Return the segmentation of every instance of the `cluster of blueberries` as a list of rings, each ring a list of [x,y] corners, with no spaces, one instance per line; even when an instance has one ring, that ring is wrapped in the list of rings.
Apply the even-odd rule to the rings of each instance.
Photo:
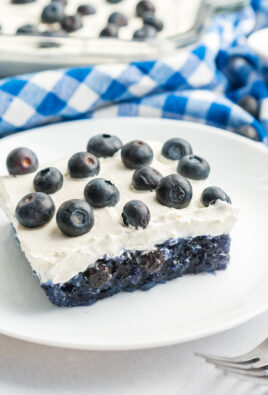
[[[72,15],[66,15],[65,8],[67,4],[67,0],[51,0],[50,4],[44,7],[41,14],[41,22],[51,25],[59,23],[61,27],[60,31],[51,29],[41,33],[42,35],[51,36],[60,36],[79,30],[83,25],[83,16],[88,16],[96,13],[96,8],[90,4],[82,4],[77,8],[77,12]],[[142,18],[143,22],[143,27],[135,31],[133,35],[133,39],[138,40],[144,40],[150,38],[154,38],[163,28],[163,22],[155,16],[155,5],[149,0],[140,0],[136,6],[136,16]],[[121,12],[114,12],[108,17],[107,25],[101,31],[99,35],[101,37],[110,37],[117,38],[120,28],[128,25],[128,19],[126,15]],[[40,34],[38,26],[30,24],[26,24],[18,28],[16,34],[24,34],[36,35]],[[35,0],[10,0],[14,4],[26,4],[37,1]],[[105,0],[109,3],[116,4],[124,0]]]
[[[71,178],[85,178],[97,176],[100,171],[99,157],[112,157],[117,151],[121,150],[121,160],[126,168],[135,170],[132,177],[132,184],[136,190],[155,191],[158,202],[163,205],[181,210],[190,204],[192,197],[192,186],[188,179],[197,180],[203,180],[207,178],[210,171],[210,167],[207,161],[199,156],[193,154],[191,146],[188,141],[181,138],[171,138],[162,146],[162,155],[169,160],[178,161],[177,173],[163,177],[160,172],[150,166],[153,159],[153,151],[147,143],[138,140],[132,141],[124,145],[118,137],[107,134],[101,134],[93,137],[88,141],[87,152],[76,152],[68,161],[68,171]],[[110,181],[103,178],[94,178],[85,185],[84,194],[85,200],[75,199],[64,202],[57,211],[56,220],[59,228],[66,235],[73,237],[82,235],[90,231],[94,224],[94,217],[93,208],[113,207],[120,201],[120,193],[117,187]],[[22,226],[29,228],[36,228],[47,224],[55,214],[55,205],[50,195],[61,189],[63,185],[63,176],[57,168],[49,167],[38,172],[35,176],[33,182],[35,192],[26,195],[19,202],[16,208],[16,218]],[[7,167],[10,174],[19,175],[35,172],[38,168],[38,160],[34,152],[27,148],[20,147],[10,152],[7,158]],[[132,226],[136,229],[146,228],[150,221],[150,210],[141,200],[133,200],[126,203],[123,209],[122,216],[123,221],[126,226]],[[202,194],[201,201],[206,208],[218,199],[231,203],[229,196],[220,188],[213,186],[205,189]]]

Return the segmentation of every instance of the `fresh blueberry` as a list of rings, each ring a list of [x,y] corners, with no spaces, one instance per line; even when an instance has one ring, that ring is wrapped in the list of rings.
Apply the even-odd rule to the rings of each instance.
[[[40,36],[49,37],[64,37],[66,36],[66,32],[64,30],[60,29],[48,29],[44,31],[39,33]],[[60,46],[60,44],[51,42],[51,44],[57,44],[57,46]],[[52,46],[55,47],[55,45]],[[42,47],[44,47],[43,45]]]
[[[51,0],[51,3],[57,2],[61,3],[64,7],[67,5],[68,0]]]
[[[147,17],[150,16],[154,16],[155,15],[154,12],[150,11],[145,11],[147,12],[144,12],[142,16],[142,20],[143,20]]]
[[[92,137],[89,141],[87,147],[87,151],[93,154],[98,157],[112,157],[122,146],[123,145],[121,140],[117,137],[109,134],[100,134],[102,135],[97,135]]]
[[[132,200],[125,204],[123,208],[122,216],[124,224],[127,226],[131,226],[135,227],[135,229],[143,228],[144,229],[148,226],[150,219],[150,212],[148,208],[142,201],[138,200]]]
[[[61,21],[61,26],[65,31],[69,33],[74,32],[78,30],[83,26],[82,19],[81,15],[77,13],[78,14],[70,15],[65,15]]]
[[[115,24],[109,23],[106,27],[102,29],[99,35],[99,37],[105,38],[103,37],[110,38],[117,38],[118,36],[118,26]]]
[[[154,250],[150,251],[150,252],[142,254],[140,257],[139,263],[143,270],[144,270],[149,273],[155,273],[162,269],[166,259],[165,255],[161,253],[161,250],[157,250],[153,251]]]
[[[136,190],[149,190],[151,191],[156,188],[160,181],[163,177],[162,174],[155,169],[147,166],[145,166],[135,170],[135,171],[132,178],[133,185]]]
[[[92,15],[96,13],[96,9],[93,5],[89,4],[83,4],[79,6],[78,5],[77,12],[80,14],[84,16]]]
[[[153,158],[153,152],[150,146],[144,142],[139,140],[135,140],[135,141],[130,142],[123,146],[121,150],[121,157],[122,161],[127,168],[131,169],[135,169],[145,166],[143,165],[148,165],[152,162]]]
[[[55,193],[56,192],[62,188],[63,182],[63,176],[62,174],[57,168],[53,167],[49,167],[47,168],[42,170],[37,173],[35,177],[33,182],[35,191],[38,192],[43,192],[49,194]]]
[[[112,4],[116,4],[121,2],[124,0],[107,0],[108,3]]]
[[[164,26],[163,21],[157,18],[153,15],[149,13],[148,15],[148,13],[143,16],[143,21],[145,25],[148,25],[153,27],[159,32],[163,30]]]
[[[180,159],[177,170],[182,176],[195,180],[202,180],[206,179],[209,175],[210,171],[210,167],[207,161],[204,159],[198,156],[194,155],[185,155]]]
[[[20,147],[15,149],[10,152],[7,158],[6,163],[9,174],[16,175],[21,175],[28,174],[34,172],[38,169],[38,160],[36,155],[33,151],[29,149],[24,147]]]
[[[234,131],[236,132],[235,133],[253,140],[256,141],[260,141],[260,139],[257,131],[253,126],[249,125],[243,125]]]
[[[228,82],[228,85],[232,91],[234,90],[238,91],[240,88],[244,88],[248,83],[249,77],[252,73],[252,64],[250,59],[245,57],[241,56],[234,55],[234,56],[229,57],[227,64],[221,64],[224,62],[221,62],[222,57],[220,57],[218,66],[227,78]],[[217,62],[218,58],[216,61]]]
[[[257,99],[254,97],[249,95],[245,95],[238,101],[238,105],[244,109],[246,111],[251,114],[254,118],[258,119],[259,117],[259,105]]]
[[[40,192],[35,192],[27,195],[22,198],[17,205],[15,214],[18,221],[22,226],[29,228],[35,228],[40,227],[48,223],[52,218],[54,214],[55,210],[55,206],[53,201],[50,196],[44,193]]]
[[[102,208],[108,206],[108,207],[115,206],[119,202],[120,196],[119,190],[117,188],[112,182],[102,178],[95,178],[86,185],[84,192],[84,196],[86,201],[95,208]]]
[[[88,282],[89,286],[93,289],[100,289],[104,287],[109,281],[111,279],[111,275],[109,271],[109,267],[103,262],[99,261],[101,262],[98,262],[92,267],[88,269],[86,275]]]
[[[140,40],[140,41],[156,37],[157,32],[155,28],[149,25],[146,25],[141,28],[135,31],[133,35],[133,39],[136,40]]]
[[[136,6],[136,15],[139,17],[143,17],[144,14],[149,12],[153,14],[155,13],[155,7],[153,3],[149,0],[140,0]]]
[[[69,171],[71,177],[76,178],[81,178],[92,177],[99,174],[100,168],[100,166],[98,158],[91,154],[87,152],[78,152],[71,157],[68,163],[68,167]]]
[[[38,27],[35,25],[30,24],[26,24],[21,26],[16,30],[16,34],[19,35],[37,35],[39,34]]]
[[[164,157],[171,160],[178,160],[182,158],[183,156],[187,155],[192,154],[192,148],[189,142],[181,138],[174,138],[170,139],[164,144],[161,152]]]
[[[212,204],[215,204],[216,200],[220,200],[225,201],[230,204],[231,204],[231,200],[230,198],[221,188],[213,186],[209,186],[211,187],[208,187],[202,192],[201,199],[202,204],[206,207],[207,207]]]
[[[56,217],[56,220],[59,228],[65,235],[73,237],[84,235],[90,231],[94,224],[94,216],[92,207],[88,203],[83,200],[77,199],[73,199],[63,203],[58,210]]]
[[[26,4],[31,3],[37,1],[35,0],[11,0],[11,3],[14,4]]]
[[[42,22],[47,23],[52,23],[61,22],[62,19],[64,15],[64,9],[63,5],[59,2],[54,2],[44,7],[42,12],[41,14],[41,18]]]
[[[186,207],[190,204],[192,197],[192,187],[190,183],[187,179],[183,177],[178,174],[172,174],[168,176],[161,179],[156,189],[156,196],[159,203],[168,207],[172,207],[177,209],[181,209]]]
[[[115,12],[111,14],[108,19],[108,23],[115,24],[119,27],[123,27],[128,25],[128,20],[126,16],[126,15],[120,12]]]

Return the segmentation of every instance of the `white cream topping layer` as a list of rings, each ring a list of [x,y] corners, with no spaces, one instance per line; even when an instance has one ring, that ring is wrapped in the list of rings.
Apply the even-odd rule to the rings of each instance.
[[[69,0],[66,9],[66,13],[71,15],[75,13],[79,5],[89,3],[95,6],[97,11],[95,15],[92,15],[83,17],[83,27],[77,31],[71,34],[71,36],[78,36],[91,38],[98,37],[100,31],[105,27],[108,18],[111,13],[117,11],[125,13],[129,19],[129,25],[120,29],[120,38],[130,40],[134,31],[142,27],[142,19],[135,17],[135,7],[139,0],[125,0],[117,4],[111,4],[104,0],[91,0],[87,1],[79,0]],[[188,30],[192,25],[197,13],[200,4],[200,0],[150,0],[156,5],[156,16],[163,20],[165,28],[159,35],[165,37],[177,34]],[[11,4],[11,0],[0,0],[0,21],[3,33],[10,34],[15,34],[17,28],[25,24],[40,24],[40,16],[43,8],[51,2],[48,0],[38,0],[35,2],[22,5],[17,5]],[[47,30],[48,26],[45,24],[41,24],[41,30]]]
[[[202,181],[196,181],[190,180],[193,190],[193,199],[188,207],[180,210],[163,206],[157,202],[154,191],[136,191],[132,186],[132,176],[134,171],[128,169],[122,164],[120,154],[116,154],[113,158],[100,159],[100,172],[98,176],[112,181],[118,188],[120,192],[120,202],[114,207],[108,207],[100,209],[94,209],[95,223],[90,232],[82,236],[73,238],[63,235],[57,226],[55,217],[44,227],[36,229],[27,229],[22,227],[15,218],[15,211],[18,201],[27,194],[34,191],[33,186],[34,174],[19,176],[5,176],[0,178],[0,204],[10,219],[16,231],[23,252],[42,282],[64,283],[105,255],[113,257],[118,256],[126,249],[148,250],[170,238],[176,239],[181,237],[229,234],[237,218],[237,210],[229,204],[218,200],[215,205],[204,207],[200,200],[201,193],[209,184],[208,180]],[[55,203],[57,210],[64,201],[71,199],[83,199],[84,186],[93,178],[81,179],[74,179],[69,176],[67,170],[68,158],[50,165],[60,169],[64,175],[64,181],[62,189],[51,196]],[[147,228],[137,230],[123,225],[121,215],[124,204],[133,199],[142,200],[148,207],[151,214],[151,220]],[[154,151],[154,159],[151,165],[165,176],[176,172],[177,162],[166,160],[161,154],[162,143],[150,141],[148,143]]]

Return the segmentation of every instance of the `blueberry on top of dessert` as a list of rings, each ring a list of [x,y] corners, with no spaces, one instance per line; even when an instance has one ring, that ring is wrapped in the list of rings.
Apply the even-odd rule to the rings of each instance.
[[[156,188],[160,181],[163,177],[160,172],[153,168],[148,166],[144,166],[135,170],[133,174],[132,180],[134,188],[137,190],[149,190],[151,191]]]
[[[118,25],[117,25],[113,23],[109,23],[106,27],[102,29],[99,35],[102,38],[117,38],[118,36]]]
[[[195,155],[184,155],[180,160],[177,169],[179,173],[185,177],[195,180],[203,180],[207,178],[210,172],[210,167],[207,161],[199,156]]]
[[[150,219],[150,212],[147,206],[142,201],[138,200],[133,200],[127,203],[126,203],[123,209],[122,215],[123,221],[126,226],[132,226],[136,229],[142,228],[144,229],[148,226]]]
[[[69,159],[68,166],[69,172],[71,177],[76,178],[83,178],[92,177],[99,174],[100,168],[100,166],[98,158],[92,154],[87,152],[80,152],[75,154]]]
[[[133,39],[135,40],[139,40],[143,41],[143,40],[155,38],[157,33],[156,29],[152,26],[148,25],[144,25],[143,27],[135,31],[133,35]]]
[[[64,15],[64,6],[59,2],[54,1],[54,2],[46,6],[45,7],[42,12],[41,17],[42,22],[47,23],[52,23],[61,22],[62,19]]]
[[[36,25],[30,24],[26,24],[21,26],[16,30],[16,34],[19,35],[38,35],[39,33],[38,27]]]
[[[163,30],[164,26],[163,22],[158,17],[157,19],[154,15],[146,13],[145,15],[144,13],[143,19],[144,25],[148,25],[153,27],[154,28],[159,32]]]
[[[75,237],[83,235],[90,231],[94,224],[94,216],[92,208],[88,203],[83,200],[77,199],[73,199],[63,203],[60,207],[57,212],[56,219],[58,226],[63,233],[68,236]]]
[[[16,217],[19,223],[23,226],[27,228],[35,228],[40,227],[48,223],[52,218],[54,214],[55,210],[55,206],[53,201],[50,196],[44,193],[40,192],[35,192],[27,195],[22,198],[19,202],[16,208]]]
[[[123,27],[128,25],[128,20],[125,14],[124,14],[120,12],[115,12],[111,14],[108,19],[108,23],[115,24],[120,27]]]
[[[225,201],[230,204],[231,204],[231,200],[230,198],[221,188],[213,186],[209,186],[211,187],[207,187],[202,193],[201,200],[204,206],[207,207],[212,204],[216,204],[214,203],[218,200]]]
[[[156,189],[156,196],[159,203],[168,207],[172,207],[178,209],[182,209],[189,206],[192,198],[192,187],[190,183],[187,179],[183,177],[178,174],[172,174],[163,178],[162,178],[158,185]]]
[[[31,173],[36,171],[38,167],[38,161],[37,157],[33,151],[27,148],[23,147],[19,147],[11,151],[8,156],[6,162],[7,168],[9,172],[9,174],[16,175],[21,175]]]
[[[152,162],[153,158],[153,152],[150,146],[146,143],[142,141],[136,140],[135,140],[124,145],[121,150],[121,157],[122,161],[127,168],[131,169],[135,169],[145,166],[143,165],[148,165]]]
[[[142,0],[138,2],[136,8],[136,13],[138,17],[143,17],[143,16],[146,12],[147,14],[149,13],[154,14],[155,12],[155,7],[153,3],[149,0]]]
[[[78,5],[77,12],[80,14],[84,16],[92,15],[96,13],[96,9],[93,5],[89,4],[83,4],[79,6]]]
[[[52,194],[56,192],[62,188],[63,182],[63,176],[62,174],[57,168],[53,167],[48,167],[38,172],[35,177],[33,182],[35,191],[38,192],[43,192],[48,194]]]
[[[77,13],[73,15],[64,15],[62,19],[61,20],[61,26],[65,31],[69,33],[74,32],[80,29],[83,25],[81,14]]]
[[[87,151],[93,154],[98,157],[112,157],[122,146],[123,145],[121,140],[116,136],[115,136],[108,134],[102,134],[94,136],[89,140],[87,147]]]
[[[97,208],[110,207],[114,206],[119,202],[120,196],[119,190],[117,188],[111,181],[101,178],[95,178],[86,185],[84,192],[84,196],[86,201],[94,207]]]
[[[165,143],[162,148],[161,152],[164,157],[171,160],[178,160],[182,158],[183,156],[187,155],[192,154],[192,148],[189,142],[182,138],[172,138],[165,142]]]

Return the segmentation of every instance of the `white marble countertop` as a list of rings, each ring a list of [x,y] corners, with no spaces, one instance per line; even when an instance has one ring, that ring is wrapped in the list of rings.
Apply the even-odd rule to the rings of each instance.
[[[263,395],[268,394],[268,387],[255,385],[230,376],[226,376],[194,355],[195,351],[212,353],[231,356],[246,352],[262,341],[268,334],[268,312],[239,327],[211,337],[185,344],[149,350],[117,352],[92,352],[60,349],[33,344],[6,337],[0,335],[0,394],[19,395],[54,394],[127,395],[227,395]]]

